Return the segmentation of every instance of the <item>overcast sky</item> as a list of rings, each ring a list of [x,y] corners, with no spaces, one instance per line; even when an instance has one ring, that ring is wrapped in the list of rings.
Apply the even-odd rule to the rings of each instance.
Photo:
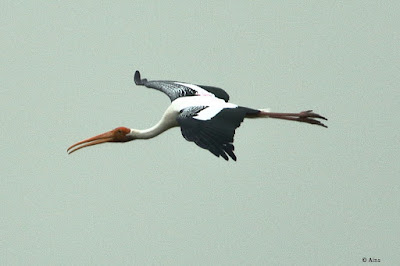
[[[399,264],[400,140],[400,64],[399,1],[311,1],[284,3],[280,1],[191,1],[126,1],[122,4],[87,1],[7,1],[0,10],[1,104],[0,264],[50,265],[61,264],[224,264],[329,264],[354,265],[362,262],[363,258],[379,259],[386,264]],[[66,148],[76,142],[120,126],[142,129],[150,127],[158,121],[170,102],[162,93],[133,85],[134,70],[140,70],[144,78],[175,80],[225,88],[234,103],[253,108],[269,108],[273,111],[294,112],[311,109],[328,118],[328,128],[268,119],[246,120],[236,132],[235,141],[237,162],[223,160],[185,140],[177,127],[153,139],[120,144],[104,144],[67,155]]]

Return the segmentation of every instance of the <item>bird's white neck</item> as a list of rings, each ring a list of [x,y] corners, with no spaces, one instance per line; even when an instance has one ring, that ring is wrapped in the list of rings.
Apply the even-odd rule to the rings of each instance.
[[[156,125],[152,127],[147,129],[142,130],[136,129],[131,129],[131,135],[133,138],[134,139],[149,139],[155,137],[163,132],[169,128],[165,128],[157,127],[157,125]]]
[[[157,124],[150,128],[142,130],[135,129],[131,129],[131,133],[129,134],[132,138],[133,139],[149,139],[157,136],[167,130],[173,127],[178,125],[175,118],[167,113],[166,113]]]

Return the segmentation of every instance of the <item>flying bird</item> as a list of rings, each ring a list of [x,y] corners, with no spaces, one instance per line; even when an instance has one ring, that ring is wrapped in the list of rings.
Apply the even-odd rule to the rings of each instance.
[[[108,142],[126,142],[138,139],[149,139],[157,136],[167,130],[174,127],[180,127],[183,137],[188,141],[193,142],[202,148],[208,150],[217,157],[221,157],[229,161],[229,157],[236,161],[236,157],[233,144],[235,131],[240,125],[245,118],[273,118],[306,123],[326,127],[319,119],[324,120],[328,120],[326,118],[309,110],[296,113],[276,113],[270,112],[266,109],[256,109],[240,106],[229,102],[229,96],[223,89],[210,86],[192,84],[183,82],[162,80],[150,81],[141,78],[140,72],[136,71],[134,77],[134,81],[136,85],[158,90],[166,94],[170,98],[171,103],[158,123],[152,127],[144,130],[132,129],[124,127],[119,127],[107,132],[84,140],[76,143],[67,149],[69,154],[74,152],[82,148]]]

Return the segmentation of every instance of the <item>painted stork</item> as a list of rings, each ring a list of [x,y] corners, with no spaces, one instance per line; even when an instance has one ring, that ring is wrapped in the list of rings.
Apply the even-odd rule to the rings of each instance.
[[[217,157],[222,156],[225,160],[229,160],[229,157],[236,161],[236,156],[234,152],[233,138],[235,133],[235,129],[239,127],[244,118],[273,118],[308,123],[324,127],[328,127],[317,119],[327,120],[326,118],[309,110],[296,113],[274,113],[264,109],[254,109],[240,106],[228,102],[229,96],[223,89],[209,86],[191,84],[183,82],[159,80],[155,81],[149,81],[146,79],[141,79],[140,72],[136,71],[134,77],[135,84],[158,90],[166,94],[171,99],[171,104],[167,109],[159,122],[149,129],[142,130],[119,127],[105,133],[78,142],[67,149],[69,154],[82,148],[98,144],[109,142],[126,142],[138,139],[149,139],[154,137],[171,128],[179,126],[183,137],[188,141],[196,143],[200,147],[208,150]]]

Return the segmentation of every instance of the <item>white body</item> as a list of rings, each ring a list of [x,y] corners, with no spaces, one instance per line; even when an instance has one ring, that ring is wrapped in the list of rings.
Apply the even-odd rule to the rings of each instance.
[[[195,119],[202,120],[209,120],[219,113],[222,109],[227,108],[237,108],[238,106],[232,103],[228,103],[223,100],[213,96],[193,96],[189,97],[184,97],[178,98],[172,102],[170,106],[167,108],[159,122],[151,128],[144,130],[131,129],[131,133],[129,135],[136,139],[146,139],[154,137],[169,129],[173,127],[179,126],[176,119],[180,112],[184,109],[189,107],[198,106],[206,106],[209,107],[199,112]]]

